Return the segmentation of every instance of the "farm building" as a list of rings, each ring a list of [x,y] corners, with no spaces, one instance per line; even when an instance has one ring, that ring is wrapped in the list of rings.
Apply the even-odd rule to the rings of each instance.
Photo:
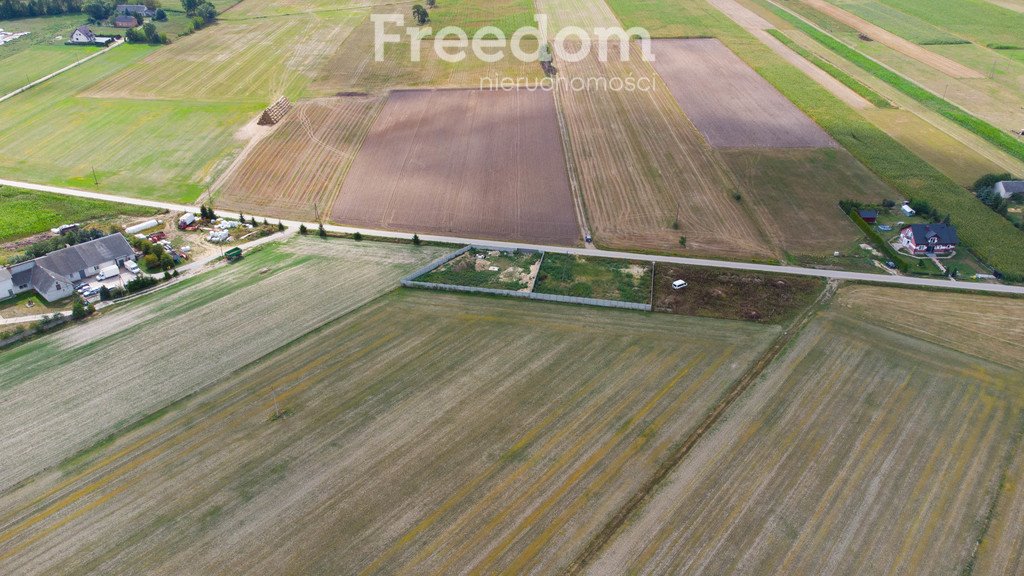
[[[1024,195],[1024,181],[1000,181],[994,187],[994,191],[999,194],[1001,198],[1009,198],[1015,195]]]
[[[73,291],[72,282],[97,275],[102,269],[121,265],[130,260],[134,261],[137,255],[122,234],[113,234],[108,236],[55,251],[35,259],[0,269],[0,299],[5,299],[32,289],[48,301],[54,301],[71,295]]]
[[[858,212],[859,216],[868,224],[873,224],[877,221],[878,211],[871,209],[859,209]]]
[[[133,15],[142,18],[155,16],[155,11],[148,9],[145,5],[131,4],[118,4],[115,9],[115,13],[125,15]]]
[[[138,26],[138,21],[135,16],[129,15],[119,15],[114,20],[114,26],[118,28],[133,28]]]
[[[72,34],[67,44],[72,45],[90,45],[107,46],[115,40],[115,37],[96,36],[88,26],[79,26]]]
[[[902,229],[900,235],[901,244],[907,248],[910,253],[917,255],[931,254],[944,255],[952,253],[958,245],[958,237],[955,227],[942,223],[934,224],[913,224]]]
[[[291,108],[291,104],[286,97],[282,97],[263,112],[257,124],[263,126],[277,124]]]

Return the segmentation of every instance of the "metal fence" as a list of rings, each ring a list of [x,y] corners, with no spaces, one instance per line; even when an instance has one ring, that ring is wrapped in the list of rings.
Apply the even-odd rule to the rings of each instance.
[[[422,276],[445,264],[472,249],[489,250],[501,250],[484,246],[466,246],[457,251],[440,258],[401,279],[401,285],[405,287],[494,295],[544,301],[646,311],[652,311],[651,304],[569,296],[508,290],[415,281],[415,278]],[[540,253],[543,261],[543,251],[520,249],[519,252]]]

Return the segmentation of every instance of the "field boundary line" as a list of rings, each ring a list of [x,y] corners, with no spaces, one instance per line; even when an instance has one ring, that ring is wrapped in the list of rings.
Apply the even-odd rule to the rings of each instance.
[[[570,137],[563,113],[559,91],[555,90],[553,95],[555,102],[555,109],[558,122],[566,168],[578,223],[585,246],[592,247],[594,242],[586,242],[587,237],[593,237],[586,215],[586,210],[582,193],[575,170],[575,163],[569,141]]]
[[[538,251],[615,259],[640,260],[715,268],[807,276],[829,279],[891,285],[906,288],[985,292],[995,295],[1010,296],[1024,296],[1024,286],[1009,284],[997,284],[974,282],[952,282],[941,279],[802,267],[793,265],[668,255],[546,244],[460,237],[435,234],[419,234],[421,241],[460,245],[471,244],[492,246],[500,250],[531,249]],[[10,180],[0,177],[0,185],[78,197],[199,214],[198,206],[158,201],[58,186]],[[353,234],[357,232],[363,235],[389,239],[412,240],[414,233],[324,223],[325,231],[338,234]],[[298,229],[301,224],[315,228],[318,223],[286,219],[254,213],[253,217],[277,220],[287,227]]]
[[[5,95],[0,98],[0,102],[5,101],[63,73],[105,53],[123,44],[125,40],[116,40],[113,44],[99,51],[32,82]]]
[[[705,417],[697,427],[687,436],[676,450],[668,455],[652,476],[617,511],[583,548],[567,568],[565,573],[573,575],[580,574],[594,560],[634,514],[642,509],[662,483],[667,480],[685,458],[740,397],[753,386],[761,375],[795,339],[822,307],[830,301],[838,288],[838,282],[829,282],[816,300],[805,309],[789,326],[785,328],[760,357],[736,382],[726,393],[723,399]]]

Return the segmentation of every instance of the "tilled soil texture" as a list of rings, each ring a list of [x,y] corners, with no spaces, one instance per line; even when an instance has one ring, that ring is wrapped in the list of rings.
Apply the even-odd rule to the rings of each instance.
[[[684,111],[712,146],[728,148],[808,148],[833,147],[837,144],[800,110],[719,41],[715,39],[696,39],[684,40],[668,39],[654,41],[655,67]]]
[[[424,233],[457,235],[464,237],[572,245],[580,238],[565,164],[554,100],[550,93],[537,91],[416,90],[393,92],[366,139],[332,210],[331,219],[338,224]]]

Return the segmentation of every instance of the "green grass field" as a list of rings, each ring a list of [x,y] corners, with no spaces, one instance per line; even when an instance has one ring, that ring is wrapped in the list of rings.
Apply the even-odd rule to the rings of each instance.
[[[46,231],[56,226],[75,222],[86,223],[92,220],[121,215],[132,216],[145,216],[162,212],[156,209],[60,195],[0,186],[0,242],[16,239]]]
[[[8,178],[118,193],[131,196],[178,202],[192,202],[204,191],[207,183],[241,145],[233,136],[236,130],[256,115],[263,105],[253,103],[115,99],[82,97],[80,93],[96,82],[138,62],[157,48],[126,45],[88,62],[0,105],[0,123],[5,129],[0,132],[0,170]],[[99,182],[97,187],[93,178],[94,171]]]
[[[626,26],[638,25],[647,27],[657,36],[716,36],[821,126],[861,162],[900,194],[908,198],[926,200],[942,212],[951,214],[953,223],[958,226],[960,237],[974,249],[977,254],[1011,278],[1024,279],[1024,235],[1007,221],[984,206],[968,192],[923,160],[898,143],[776,55],[713,7],[699,0],[687,0],[682,3],[659,0],[640,2],[633,0],[610,0],[609,4]]]
[[[534,291],[540,293],[641,303],[650,303],[652,275],[650,262],[617,260],[576,256],[552,253],[545,255]]]
[[[968,41],[911,14],[886,4],[894,4],[885,0],[831,0],[832,3],[861,18],[919,45],[945,45],[964,44]],[[934,1],[928,12],[943,11],[943,7],[934,6]],[[963,6],[966,2],[956,1],[957,6]],[[918,1],[911,3],[916,5],[927,4]],[[989,4],[983,1],[978,4]]]
[[[896,11],[929,24],[940,30],[945,30],[982,45],[998,45],[1024,47],[1024,13],[1013,11],[984,0],[876,0],[881,4]],[[890,30],[901,35],[897,30]]]

